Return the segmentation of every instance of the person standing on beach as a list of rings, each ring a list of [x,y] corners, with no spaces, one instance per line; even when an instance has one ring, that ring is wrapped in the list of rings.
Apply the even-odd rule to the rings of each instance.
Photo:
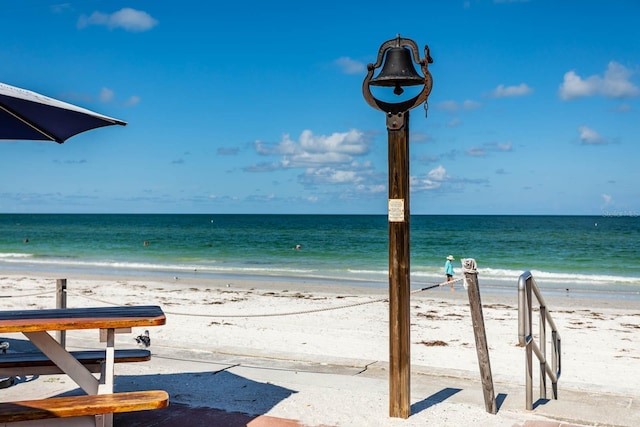
[[[452,262],[455,258],[451,255],[447,256],[445,266],[446,283],[450,283],[450,287],[451,291],[454,291],[454,281],[453,277],[454,273]]]

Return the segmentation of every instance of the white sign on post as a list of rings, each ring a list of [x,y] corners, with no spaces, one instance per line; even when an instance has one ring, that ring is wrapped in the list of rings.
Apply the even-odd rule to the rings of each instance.
[[[388,199],[388,222],[405,222],[404,205],[404,199]]]

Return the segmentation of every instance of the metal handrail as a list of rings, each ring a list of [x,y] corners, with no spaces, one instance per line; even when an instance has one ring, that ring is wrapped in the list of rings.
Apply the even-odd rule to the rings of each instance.
[[[546,399],[546,375],[550,378],[552,385],[553,398],[558,399],[557,383],[561,373],[561,340],[556,326],[548,311],[547,307],[531,272],[526,271],[518,279],[518,292],[519,320],[518,326],[519,338],[519,346],[524,346],[526,350],[526,410],[533,410],[532,393],[532,353],[535,353],[540,363],[540,399]],[[532,332],[532,291],[538,301],[540,316],[539,326],[540,330],[538,339],[539,345],[535,341]],[[547,322],[551,329],[551,366],[546,362],[546,328]]]

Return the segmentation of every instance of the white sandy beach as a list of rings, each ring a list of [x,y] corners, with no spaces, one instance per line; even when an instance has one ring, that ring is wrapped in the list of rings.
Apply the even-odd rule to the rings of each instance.
[[[167,325],[150,329],[153,357],[150,363],[116,366],[117,381],[135,381],[135,375],[151,377],[156,387],[162,387],[162,377],[173,378],[175,374],[198,371],[200,363],[237,362],[233,378],[252,375],[251,384],[268,384],[280,390],[294,390],[265,408],[258,399],[242,398],[251,391],[231,386],[224,390],[209,390],[197,375],[187,384],[165,384],[171,391],[171,402],[294,419],[309,425],[371,426],[454,425],[517,425],[540,416],[535,412],[501,410],[495,415],[485,413],[481,391],[478,387],[479,405],[436,405],[417,412],[405,420],[388,417],[388,389],[385,381],[349,376],[354,383],[339,387],[323,388],[316,378],[313,385],[305,380],[305,374],[283,375],[280,383],[274,384],[272,375],[262,381],[259,373],[249,374],[242,362],[252,356],[271,361],[274,368],[284,362],[307,363],[336,367],[377,367],[383,376],[388,356],[388,306],[385,289],[345,287],[265,280],[200,279],[186,278],[175,279],[71,276],[61,277],[14,272],[0,274],[0,309],[55,308],[55,279],[68,278],[68,307],[116,305],[160,305],[167,315]],[[619,395],[637,402],[640,397],[640,309],[637,302],[611,299],[578,299],[565,296],[545,299],[562,338],[562,374],[559,385],[561,399],[563,389]],[[438,288],[411,295],[411,344],[412,374],[426,370],[456,377],[480,378],[466,290],[459,284],[456,292]],[[482,293],[482,283],[480,279],[482,303],[494,383],[525,386],[524,349],[518,346],[518,311],[516,286],[512,295]],[[28,390],[29,396],[63,391],[70,386],[65,380],[38,378],[3,390],[5,399]],[[74,331],[67,335],[68,347],[101,348],[94,331]],[[144,331],[134,331],[116,336],[118,347],[136,347],[134,337]],[[413,388],[412,404],[429,397]],[[538,395],[538,372],[534,367],[534,401]],[[25,339],[16,335],[2,338]],[[197,361],[185,360],[195,354]]]

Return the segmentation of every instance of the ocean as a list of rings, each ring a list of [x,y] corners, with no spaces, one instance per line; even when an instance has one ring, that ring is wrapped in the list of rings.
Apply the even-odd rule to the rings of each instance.
[[[132,214],[0,214],[0,270],[52,272],[62,276],[65,272],[138,276],[259,278],[381,287],[388,287],[388,231],[386,215],[250,215]],[[480,287],[488,292],[510,292],[517,289],[518,278],[524,271],[531,271],[540,288],[555,293],[568,292],[588,296],[640,299],[640,216],[562,216],[429,215],[410,217],[411,279],[412,290],[443,281],[445,257],[453,254],[456,277],[461,277],[460,258],[474,258],[477,262]]]

